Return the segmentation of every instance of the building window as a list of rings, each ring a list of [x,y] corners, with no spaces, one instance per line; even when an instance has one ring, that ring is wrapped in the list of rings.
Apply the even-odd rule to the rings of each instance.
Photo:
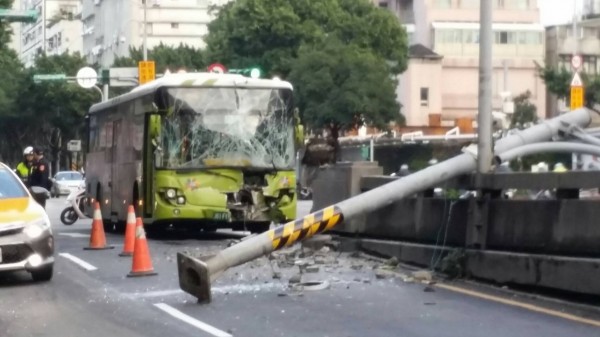
[[[388,2],[386,1],[380,1],[379,3],[379,7],[382,8],[388,8]]]
[[[505,0],[495,0],[494,4],[495,6],[495,8],[500,9],[504,9],[505,7]]]
[[[475,9],[479,8],[480,4],[480,0],[459,0],[459,4],[460,8],[471,9]]]
[[[462,42],[462,31],[458,29],[446,29],[442,30],[436,30],[435,34],[436,36],[436,42],[442,44],[461,44]]]
[[[514,44],[516,43],[515,38],[515,34],[514,32],[500,31],[499,32],[495,32],[495,43],[498,44]]]
[[[179,23],[171,23],[171,28],[174,29],[178,29],[179,27]]]
[[[479,42],[479,31],[477,30],[465,30],[462,32],[463,38],[463,40],[465,44],[478,44]]]
[[[428,88],[421,88],[420,91],[420,105],[423,106],[428,106],[429,95],[429,91]]]
[[[434,2],[436,8],[440,8],[445,9],[451,8],[451,0],[435,0],[435,4]]]
[[[529,9],[530,5],[529,0],[515,0],[516,4],[515,8],[523,10],[528,9]]]

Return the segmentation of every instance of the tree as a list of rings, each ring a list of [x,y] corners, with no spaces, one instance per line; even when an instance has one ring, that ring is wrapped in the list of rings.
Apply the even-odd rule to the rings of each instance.
[[[560,99],[566,99],[569,97],[570,89],[570,83],[573,75],[564,68],[557,69],[555,68],[548,67],[540,69],[540,76],[544,81],[548,90],[549,91],[554,94]]]
[[[148,59],[155,61],[157,72],[163,72],[167,69],[174,71],[178,69],[183,68],[190,70],[199,70],[207,67],[202,51],[186,45],[181,44],[177,47],[168,46],[161,43],[160,45],[148,51]],[[137,67],[139,61],[143,61],[143,52],[141,48],[130,48],[130,55],[127,57],[117,57],[114,62],[113,67]]]
[[[528,89],[527,91],[515,97],[513,101],[515,106],[515,109],[511,119],[511,128],[517,128],[521,129],[525,128],[528,123],[535,123],[538,119],[537,114],[537,110],[536,106],[531,103],[531,93]]]
[[[16,110],[16,101],[20,92],[20,88],[23,78],[22,72],[23,68],[15,51],[7,47],[11,37],[12,32],[9,24],[4,21],[0,21],[0,75],[3,80],[0,83],[0,135],[3,135],[3,140],[0,144],[0,160],[12,163],[21,158],[20,154],[15,154],[14,148],[20,148],[19,138],[10,137],[11,127],[10,121],[14,115]],[[12,0],[0,0],[0,8],[12,8]]]
[[[87,65],[85,58],[78,53],[72,54],[66,54],[51,56],[39,56],[36,60],[35,66],[25,70],[18,97],[16,101],[16,109],[11,113],[4,116],[9,139],[15,139],[19,141],[19,145],[12,150],[19,152],[25,145],[36,145],[46,148],[49,159],[58,159],[65,147],[67,139],[80,138],[84,135],[85,121],[84,117],[92,104],[99,101],[99,94],[92,90],[84,89],[73,83],[59,82],[49,82],[34,83],[33,74],[50,73],[64,73],[72,76],[81,68]],[[62,137],[62,144],[58,139]]]
[[[389,69],[384,60],[370,51],[353,44],[346,44],[338,39],[332,37],[317,45],[305,45],[300,48],[298,57],[293,64],[289,79],[295,85],[296,95],[298,99],[298,106],[303,113],[305,122],[313,128],[318,129],[324,128],[328,129],[333,140],[334,150],[338,152],[339,146],[337,139],[341,131],[359,127],[365,124],[381,128],[386,128],[389,122],[399,115],[400,108],[395,95],[396,82],[390,74]]]
[[[294,60],[301,45],[321,43],[328,38],[335,37],[347,44],[353,43],[362,48],[369,49],[376,55],[389,62],[391,73],[398,74],[405,70],[407,65],[407,41],[406,32],[396,17],[389,11],[375,7],[370,0],[237,0],[220,8],[217,18],[209,24],[209,34],[206,39],[208,60],[222,63],[231,68],[258,66],[267,74],[276,75],[286,78],[292,68]]]

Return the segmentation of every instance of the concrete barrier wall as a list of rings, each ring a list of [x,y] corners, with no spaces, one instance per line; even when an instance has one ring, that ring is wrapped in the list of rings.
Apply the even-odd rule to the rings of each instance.
[[[574,200],[564,199],[560,200],[532,201],[528,200],[495,200],[491,202],[487,241],[487,246],[492,249],[499,249],[520,252],[528,252],[574,256],[600,256],[600,200]]]

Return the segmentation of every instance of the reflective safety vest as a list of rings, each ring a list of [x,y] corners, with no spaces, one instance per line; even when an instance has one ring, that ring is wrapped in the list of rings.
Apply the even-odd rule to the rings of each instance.
[[[17,165],[16,170],[18,175],[23,179],[27,179],[29,175],[30,170],[24,162],[21,162]]]

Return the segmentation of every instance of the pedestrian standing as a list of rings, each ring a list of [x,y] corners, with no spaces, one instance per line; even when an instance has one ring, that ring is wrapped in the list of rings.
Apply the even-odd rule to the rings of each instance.
[[[51,182],[49,178],[49,165],[47,161],[44,157],[44,151],[40,148],[36,148],[34,151],[34,162],[31,168],[31,173],[29,177],[29,186],[32,187],[34,186],[41,187],[49,191],[51,187]],[[46,200],[48,195],[42,195],[34,194],[34,197],[37,202],[45,208]]]

